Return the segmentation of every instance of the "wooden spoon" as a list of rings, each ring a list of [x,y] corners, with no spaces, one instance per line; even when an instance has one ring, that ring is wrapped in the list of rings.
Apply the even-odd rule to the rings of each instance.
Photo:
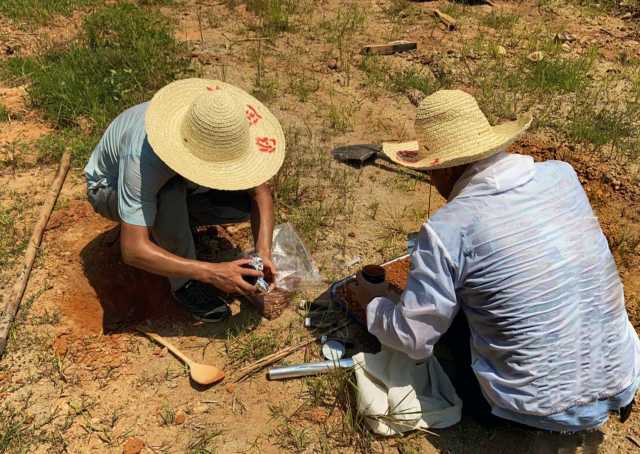
[[[139,327],[137,329],[148,337],[167,348],[172,353],[189,367],[191,379],[195,382],[202,385],[209,385],[218,382],[224,378],[224,371],[214,366],[198,363],[192,360],[185,355],[175,346],[167,340],[155,333],[146,331]]]

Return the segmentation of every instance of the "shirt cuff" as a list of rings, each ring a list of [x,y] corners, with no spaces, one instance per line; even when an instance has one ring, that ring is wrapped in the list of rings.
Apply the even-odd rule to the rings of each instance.
[[[367,328],[369,332],[380,339],[380,337],[384,337],[385,330],[384,329],[384,320],[390,318],[392,313],[395,308],[395,304],[387,298],[383,297],[376,297],[368,304],[366,310]]]

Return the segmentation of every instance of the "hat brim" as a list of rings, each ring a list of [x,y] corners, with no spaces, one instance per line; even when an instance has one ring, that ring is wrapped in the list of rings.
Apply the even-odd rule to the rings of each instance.
[[[395,163],[418,170],[431,170],[458,166],[478,161],[489,157],[506,148],[519,138],[522,133],[528,129],[532,122],[532,115],[526,114],[514,121],[506,122],[491,128],[491,136],[481,144],[471,143],[467,146],[457,150],[453,153],[442,153],[438,150],[431,150],[425,153],[420,147],[418,141],[401,142],[397,143],[390,142],[382,144],[382,151]]]
[[[193,78],[176,81],[160,89],[153,97],[145,115],[145,127],[149,143],[158,157],[169,167],[183,177],[201,186],[223,190],[243,190],[256,187],[267,181],[277,173],[283,163],[285,155],[285,138],[281,125],[272,113],[258,100],[241,89],[220,81]],[[243,109],[254,108],[260,118],[250,128],[249,150],[236,159],[224,161],[210,161],[202,159],[190,151],[182,134],[182,126],[190,105],[206,89],[222,89],[229,90],[235,100],[243,105]]]

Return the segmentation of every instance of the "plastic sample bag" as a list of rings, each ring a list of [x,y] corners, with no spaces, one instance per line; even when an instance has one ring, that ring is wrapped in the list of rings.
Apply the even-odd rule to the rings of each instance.
[[[278,225],[274,228],[272,246],[272,259],[277,271],[275,278],[275,287],[291,292],[304,288],[320,284],[322,280],[320,273],[314,263],[300,238],[291,224],[287,223]]]

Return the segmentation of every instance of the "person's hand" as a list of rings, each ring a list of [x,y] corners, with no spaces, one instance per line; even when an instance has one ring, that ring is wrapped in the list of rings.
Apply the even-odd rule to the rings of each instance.
[[[275,266],[272,261],[271,256],[261,255],[262,260],[263,264],[263,271],[265,280],[270,284],[275,284],[275,278],[277,270]]]
[[[263,273],[254,269],[249,265],[251,260],[246,258],[224,263],[214,263],[202,262],[202,268],[197,279],[213,286],[227,293],[238,293],[248,295],[253,295],[257,291],[256,287],[245,280],[243,276],[257,278],[263,276]]]

